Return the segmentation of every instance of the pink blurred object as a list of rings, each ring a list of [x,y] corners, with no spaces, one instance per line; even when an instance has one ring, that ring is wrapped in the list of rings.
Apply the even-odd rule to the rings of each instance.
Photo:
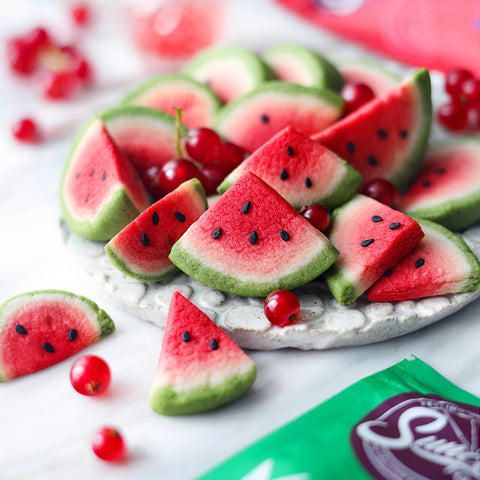
[[[202,49],[211,45],[217,40],[221,32],[222,24],[223,4],[222,0],[145,0],[141,1],[132,1],[129,11],[129,18],[132,28],[133,37],[136,44],[142,51],[155,57],[166,60],[187,59]]]
[[[280,4],[293,12],[323,28],[362,45],[372,50],[408,64],[444,71],[452,67],[463,67],[480,76],[480,0],[296,0],[275,0]]]

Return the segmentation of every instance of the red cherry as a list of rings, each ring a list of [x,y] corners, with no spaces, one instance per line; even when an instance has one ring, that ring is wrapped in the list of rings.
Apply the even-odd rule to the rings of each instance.
[[[39,138],[39,134],[38,129],[36,123],[32,119],[28,118],[24,118],[15,123],[12,127],[12,132],[14,136],[18,141],[26,143],[35,143]]]
[[[300,309],[300,304],[298,299],[295,294],[288,290],[278,290],[269,294],[264,301],[264,311],[266,318],[273,324],[282,327],[296,323],[297,323]]]
[[[33,73],[36,68],[37,62],[35,51],[23,38],[13,38],[8,40],[6,45],[8,62],[12,70],[16,73],[22,75],[29,75]]]
[[[78,26],[83,26],[88,24],[91,18],[91,11],[89,5],[86,3],[81,2],[79,3],[73,4],[70,8],[71,17],[75,24],[80,25]]]
[[[366,184],[363,189],[362,193],[380,202],[393,208],[397,208],[400,198],[399,192],[395,186],[390,182],[384,179],[373,179]]]
[[[241,163],[242,163],[246,156],[246,152],[240,147],[233,143],[229,142],[224,142],[221,148],[219,157],[221,163],[226,169],[229,172],[235,168]]]
[[[480,78],[471,78],[464,81],[460,86],[460,97],[464,100],[466,105],[473,106],[480,105]]]
[[[94,434],[92,441],[92,448],[95,454],[102,460],[115,462],[116,461],[120,461],[124,459],[126,454],[126,446],[122,436],[118,430],[112,427],[103,427]]]
[[[344,110],[344,115],[347,115],[356,110],[373,99],[375,95],[372,89],[368,85],[361,83],[348,83],[342,88],[341,95],[345,103]]]
[[[480,131],[480,105],[474,105],[472,106],[467,106],[468,126],[470,130],[475,131]]]
[[[74,362],[70,371],[70,377],[71,383],[76,391],[83,395],[90,396],[96,395],[106,390],[110,384],[111,380],[111,374],[108,364],[100,357],[93,355],[84,355]]]
[[[185,146],[188,153],[192,159],[202,164],[210,164],[219,162],[219,157],[222,146],[222,141],[218,134],[212,129],[202,127],[190,130],[185,140]]]
[[[328,211],[322,205],[314,204],[306,205],[301,209],[299,213],[305,217],[313,226],[322,232],[325,233],[329,226],[330,222],[330,217]]]
[[[472,73],[466,69],[458,68],[453,68],[448,70],[445,76],[445,89],[452,97],[456,98],[460,98],[460,88],[464,81],[473,77]]]
[[[228,173],[225,168],[221,165],[215,164],[204,165],[200,170],[202,175],[202,184],[205,190],[206,195],[213,195],[217,193],[217,188]]]
[[[441,105],[437,111],[437,118],[440,124],[446,128],[452,131],[459,132],[463,131],[467,126],[468,120],[467,111],[465,107],[462,103],[456,101],[452,101]]]
[[[78,81],[76,75],[71,72],[60,72],[48,71],[44,73],[42,89],[45,97],[52,100],[62,100],[71,98],[74,94],[78,85]]]
[[[196,178],[202,181],[202,175],[198,167],[191,161],[184,158],[171,160],[162,166],[159,172],[158,179],[158,186],[164,196],[175,189],[184,182],[192,178]]]

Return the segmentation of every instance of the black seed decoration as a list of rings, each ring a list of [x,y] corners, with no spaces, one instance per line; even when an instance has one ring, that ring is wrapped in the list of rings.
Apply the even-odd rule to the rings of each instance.
[[[292,314],[288,319],[288,322],[293,322],[296,318],[296,314]]]
[[[88,203],[89,199],[89,196],[87,196],[85,200],[85,203]]]
[[[159,216],[157,212],[154,212],[152,215],[152,222],[154,225],[158,225],[159,221]]]
[[[212,238],[216,240],[221,237],[222,231],[221,227],[218,227],[212,234]]]
[[[415,263],[415,268],[418,268],[424,265],[425,262],[423,258],[419,258]]]
[[[422,184],[424,187],[429,187],[431,186],[431,182],[427,180],[425,181],[423,181]]]
[[[312,184],[312,182],[310,178],[308,177],[306,177],[305,184],[306,188],[311,188]]]
[[[102,182],[103,181],[105,180],[107,175],[106,172],[104,172],[101,178]]]
[[[366,247],[370,245],[374,242],[374,239],[366,239],[361,242],[361,246],[364,247]]]
[[[399,222],[394,222],[389,225],[389,229],[393,230],[396,229],[401,226],[401,223]]]
[[[43,348],[46,352],[50,353],[54,353],[55,351],[54,346],[47,342],[43,344]]]
[[[392,270],[393,269],[389,269],[385,271],[383,275],[384,277],[388,277],[389,276],[393,273]]]
[[[287,146],[286,149],[287,153],[291,158],[294,154],[294,151],[292,147],[291,146]]]
[[[379,129],[381,130],[378,130],[378,134],[381,139],[386,139],[388,136],[387,131],[383,129]]]
[[[408,131],[406,130],[402,130],[399,132],[399,136],[402,138],[406,138],[408,135]]]
[[[288,173],[286,169],[282,169],[281,173],[280,174],[280,179],[284,181],[288,179]]]
[[[23,325],[17,324],[15,327],[15,331],[20,334],[22,335],[26,335],[27,333],[27,331]]]
[[[242,206],[241,211],[241,213],[245,214],[249,212],[251,205],[251,203],[252,202],[248,201]]]
[[[269,117],[267,115],[263,114],[262,116],[261,114],[261,121],[264,123],[268,123],[269,121]]]
[[[258,238],[257,232],[255,231],[253,231],[250,235],[249,240],[251,244],[255,244],[257,242]]]
[[[179,222],[185,222],[186,218],[185,215],[179,212],[175,212],[175,216]]]
[[[290,239],[290,235],[284,230],[280,230],[280,235],[282,240],[287,241]]]
[[[353,153],[355,150],[355,144],[353,142],[349,141],[348,143],[347,141],[347,150],[349,153]]]
[[[373,222],[377,223],[383,221],[383,218],[381,216],[375,215],[373,216],[371,217],[373,218],[371,218]]]
[[[149,240],[148,236],[144,233],[142,233],[141,237],[141,241],[144,246],[148,246],[149,244]]]
[[[373,155],[369,155],[368,158],[368,162],[371,166],[375,166],[378,165],[378,159]]]
[[[92,171],[91,169],[90,176],[93,176],[95,172],[94,168]]]
[[[75,329],[71,329],[68,333],[68,337],[71,342],[75,340],[76,339],[78,335],[78,331]]]
[[[435,169],[435,173],[441,175],[445,174],[446,173],[446,169],[443,167],[439,167]]]
[[[210,345],[212,349],[213,350],[217,350],[219,347],[218,342],[214,339],[212,339],[210,343]]]
[[[76,174],[76,178],[79,178],[81,176],[81,172],[79,172]]]
[[[185,342],[189,342],[191,338],[189,333],[188,331],[184,331],[182,335],[182,341]]]

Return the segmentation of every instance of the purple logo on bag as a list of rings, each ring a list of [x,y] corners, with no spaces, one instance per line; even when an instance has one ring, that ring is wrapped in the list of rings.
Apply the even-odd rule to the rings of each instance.
[[[354,427],[351,434],[351,442],[357,456],[363,465],[376,480],[480,480],[480,408],[470,405],[451,401],[435,395],[422,395],[418,393],[406,393],[389,398],[373,410]]]

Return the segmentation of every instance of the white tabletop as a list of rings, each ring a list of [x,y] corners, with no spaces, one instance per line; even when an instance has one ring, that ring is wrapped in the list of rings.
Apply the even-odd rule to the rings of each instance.
[[[98,81],[95,89],[71,101],[57,104],[41,101],[36,82],[15,80],[8,72],[3,57],[0,67],[0,220],[0,303],[16,294],[31,290],[53,288],[68,290],[89,297],[111,314],[118,332],[83,351],[101,355],[110,365],[113,377],[111,388],[106,394],[95,398],[84,397],[75,392],[69,382],[70,359],[43,371],[0,385],[0,479],[21,479],[99,478],[108,479],[192,479],[256,440],[325,400],[359,379],[396,363],[411,354],[418,356],[454,383],[480,397],[480,302],[476,301],[448,318],[415,333],[373,345],[324,351],[281,350],[270,352],[249,352],[258,366],[258,377],[251,391],[242,399],[226,407],[200,415],[170,418],[156,415],[149,406],[148,395],[159,355],[162,333],[160,328],[123,312],[83,273],[63,246],[60,234],[57,195],[60,175],[75,132],[92,112],[114,104],[133,85],[151,72],[126,39],[119,8],[105,1],[96,22],[77,41],[95,65]],[[258,50],[281,41],[295,41],[315,47],[332,60],[338,52],[359,53],[357,49],[295,18],[269,1],[242,1],[229,1],[227,39]],[[42,23],[66,39],[72,32],[64,20],[65,2],[17,0],[0,4],[0,28],[2,46],[6,37]],[[129,449],[128,460],[119,465],[102,462],[92,454],[90,443],[93,432],[104,425],[114,425],[123,433]],[[35,116],[48,130],[56,132],[54,138],[37,146],[22,146],[12,140],[9,129],[14,120],[27,114]]]

